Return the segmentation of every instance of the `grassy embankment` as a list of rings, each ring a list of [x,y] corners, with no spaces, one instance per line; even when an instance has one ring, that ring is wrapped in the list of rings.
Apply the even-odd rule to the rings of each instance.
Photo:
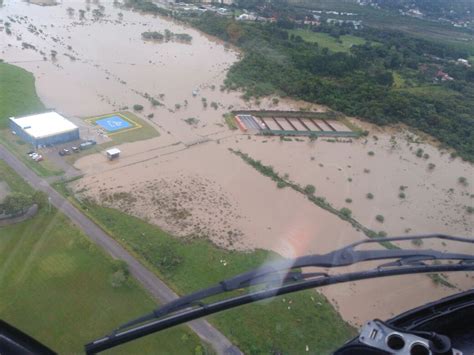
[[[140,258],[179,294],[185,294],[214,284],[226,278],[259,266],[266,261],[276,258],[275,254],[261,250],[246,253],[219,249],[207,240],[180,239],[173,237],[157,227],[113,209],[102,207],[83,201],[82,208],[105,230],[134,254]],[[324,297],[313,291],[305,291],[246,306],[210,317],[210,321],[246,353],[269,353],[273,352],[292,353],[304,353],[307,344],[311,353],[323,354],[328,353],[354,334],[354,329],[347,325]],[[72,197],[64,183],[58,183],[54,186],[72,201],[79,205]]]
[[[63,172],[46,159],[41,162],[36,162],[29,158],[26,153],[33,149],[30,145],[26,143],[18,137],[11,134],[9,127],[8,118],[14,116],[21,116],[45,111],[46,109],[36,94],[34,83],[35,80],[32,74],[18,67],[5,63],[0,62],[0,76],[1,80],[0,91],[0,143],[7,147],[9,150],[40,176],[46,176],[61,175]]]
[[[14,225],[0,228],[0,318],[23,330],[60,353],[68,354],[81,352],[85,343],[106,334],[119,325],[152,309],[156,304],[146,292],[131,278],[121,282],[113,276],[115,272],[114,263],[103,251],[93,244],[61,213],[53,208],[50,212],[46,206],[33,219]],[[193,354],[198,347],[202,347],[198,338],[187,327],[178,327],[119,348],[115,353],[161,353],[174,354],[178,348],[181,353]],[[7,182],[12,191],[20,191],[28,194],[34,191],[7,164],[0,160],[0,179]]]

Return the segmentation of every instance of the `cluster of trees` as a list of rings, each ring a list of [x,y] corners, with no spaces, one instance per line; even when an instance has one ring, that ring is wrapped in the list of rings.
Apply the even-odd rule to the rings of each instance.
[[[434,136],[447,145],[455,148],[464,159],[474,160],[474,69],[454,64],[454,60],[467,54],[460,50],[446,45],[412,37],[398,32],[366,29],[362,34],[369,42],[363,45],[353,46],[350,53],[332,53],[326,48],[320,48],[317,43],[304,42],[299,36],[289,35],[288,31],[277,24],[247,24],[209,14],[191,20],[193,25],[205,32],[230,42],[244,49],[246,56],[230,69],[225,83],[228,89],[245,89],[247,98],[274,94],[283,95],[327,105],[346,114],[360,117],[378,124],[385,124],[402,122],[419,129]],[[425,67],[452,71],[455,81],[435,82],[433,76],[426,75]],[[394,74],[409,77],[410,84],[405,87],[394,86]]]
[[[0,214],[12,216],[20,215],[26,212],[33,204],[37,204],[39,208],[44,207],[47,203],[47,195],[40,191],[36,191],[33,195],[29,195],[19,192],[15,192],[8,195],[3,201],[0,205]]]
[[[154,3],[148,0],[125,0],[124,5],[126,7],[131,8],[135,10],[147,13],[149,13],[157,15],[169,16],[171,14],[169,10],[159,7]]]
[[[167,41],[174,40],[188,43],[192,41],[192,36],[188,34],[184,33],[174,33],[167,29],[166,29],[163,35],[161,32],[151,31],[143,32],[141,35],[143,40]]]

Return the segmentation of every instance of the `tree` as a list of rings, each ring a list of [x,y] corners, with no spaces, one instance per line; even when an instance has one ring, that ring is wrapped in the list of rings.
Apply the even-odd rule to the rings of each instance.
[[[312,185],[306,185],[304,189],[304,192],[307,194],[312,195],[314,194],[316,190],[314,186]]]
[[[242,36],[243,32],[241,27],[238,23],[234,22],[231,22],[227,27],[227,33],[230,42],[236,44]]]
[[[461,185],[466,186],[468,185],[467,179],[466,178],[461,176],[461,177],[458,178],[458,181]]]
[[[309,136],[311,142],[313,142],[317,140],[318,139],[318,135],[314,132],[311,132]]]
[[[72,17],[74,14],[75,10],[73,8],[69,7],[68,6],[67,11],[68,15]]]
[[[14,215],[23,213],[26,209],[30,207],[32,203],[32,197],[19,192],[10,194],[6,197],[3,203],[3,209],[4,213],[10,215]]]
[[[84,20],[85,18],[85,13],[86,11],[82,9],[80,9],[79,12],[79,16],[80,20]]]
[[[383,223],[384,221],[384,216],[382,215],[377,215],[375,218],[378,222]]]
[[[348,208],[345,207],[340,209],[340,212],[344,217],[349,218],[350,218],[352,214],[352,211]]]
[[[367,193],[366,197],[368,198],[366,199],[370,199],[370,200],[374,198],[374,195],[371,193]]]
[[[41,191],[35,191],[32,197],[32,202],[38,205],[38,208],[42,208],[46,206],[48,202],[48,196],[45,192]]]
[[[134,106],[133,104],[133,109],[136,111],[142,111],[144,107],[143,106],[139,104],[135,104]]]

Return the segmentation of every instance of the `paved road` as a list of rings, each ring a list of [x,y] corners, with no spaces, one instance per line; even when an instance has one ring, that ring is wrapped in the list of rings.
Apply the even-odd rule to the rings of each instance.
[[[75,207],[55,190],[43,179],[39,177],[34,173],[4,147],[0,144],[0,159],[4,160],[21,176],[33,187],[48,194],[53,205],[60,210],[67,216],[97,244],[107,251],[112,257],[126,261],[129,267],[130,272],[153,297],[161,303],[167,303],[179,297],[152,272],[145,267],[138,261],[118,243],[95,224],[79,210]],[[242,354],[239,349],[232,344],[225,336],[204,320],[196,320],[187,324],[202,339],[211,344],[216,351],[220,354]],[[97,334],[98,338],[104,334]]]

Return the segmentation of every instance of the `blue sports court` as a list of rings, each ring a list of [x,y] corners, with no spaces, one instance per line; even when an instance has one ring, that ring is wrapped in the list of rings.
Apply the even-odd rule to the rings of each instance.
[[[111,116],[95,121],[95,123],[99,125],[103,128],[109,132],[112,132],[124,129],[132,126],[131,125],[131,124],[122,118],[118,116],[114,115],[115,116]]]

